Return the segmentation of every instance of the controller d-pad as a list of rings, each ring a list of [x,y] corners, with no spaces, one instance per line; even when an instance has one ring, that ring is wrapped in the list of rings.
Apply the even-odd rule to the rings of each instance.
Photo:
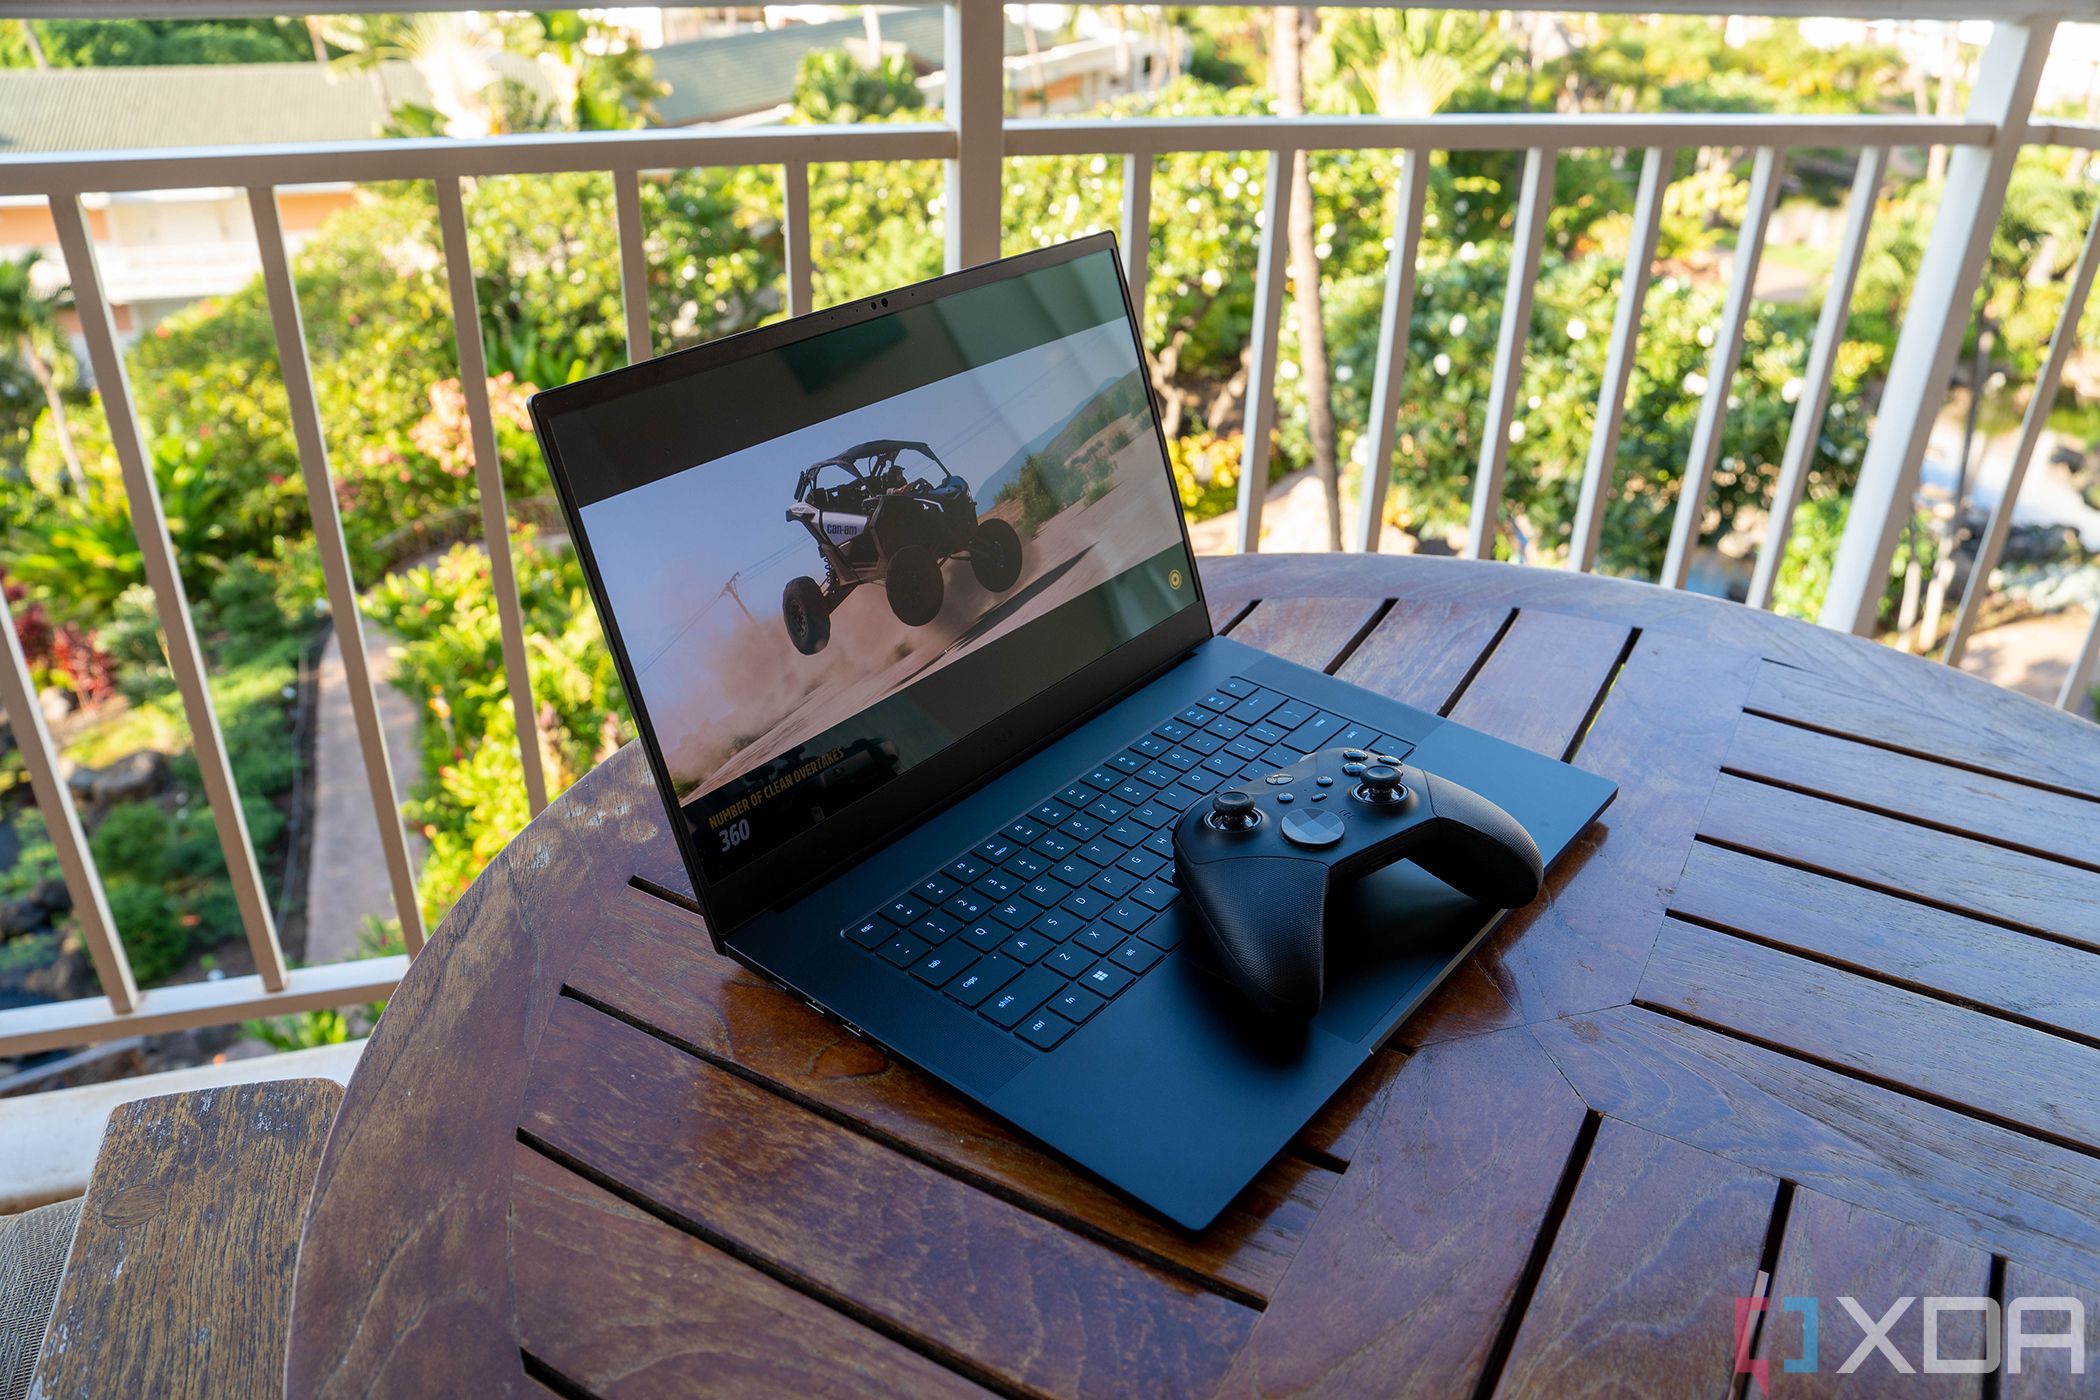
[[[1339,842],[1345,834],[1346,827],[1342,819],[1331,810],[1319,809],[1307,809],[1288,813],[1281,819],[1280,830],[1285,839],[1295,845],[1311,848],[1325,847]]]

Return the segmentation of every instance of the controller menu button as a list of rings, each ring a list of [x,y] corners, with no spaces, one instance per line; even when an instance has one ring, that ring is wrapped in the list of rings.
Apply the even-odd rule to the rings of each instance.
[[[1346,830],[1345,823],[1332,810],[1293,811],[1282,818],[1281,830],[1285,839],[1298,846],[1316,848],[1333,845],[1342,839]]]
[[[1361,762],[1370,757],[1366,751],[1358,748],[1347,748],[1342,751],[1342,755],[1345,760],[1352,762]]]
[[[1294,779],[1291,774],[1280,772],[1275,772],[1266,776],[1265,783],[1278,786],[1290,784]]]

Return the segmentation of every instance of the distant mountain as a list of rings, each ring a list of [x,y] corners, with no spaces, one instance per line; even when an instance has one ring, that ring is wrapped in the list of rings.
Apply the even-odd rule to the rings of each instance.
[[[1140,369],[1120,376],[1109,376],[1100,381],[1078,409],[1019,448],[1008,461],[973,489],[981,509],[998,499],[1000,492],[1015,481],[1030,457],[1041,453],[1055,460],[1069,458],[1105,424],[1149,405]]]

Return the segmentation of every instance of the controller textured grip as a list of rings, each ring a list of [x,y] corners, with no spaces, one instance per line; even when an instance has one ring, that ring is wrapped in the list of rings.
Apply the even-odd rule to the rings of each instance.
[[[1519,908],[1536,898],[1543,882],[1543,862],[1536,844],[1522,824],[1494,802],[1453,781],[1427,772],[1423,774],[1434,819],[1425,825],[1406,853],[1421,867],[1469,897],[1497,908]]]
[[[1324,918],[1328,869],[1320,862],[1295,858],[1255,857],[1183,867],[1183,886],[1213,935],[1213,944],[1234,980],[1263,1010],[1304,1021],[1320,1008],[1324,982]]]

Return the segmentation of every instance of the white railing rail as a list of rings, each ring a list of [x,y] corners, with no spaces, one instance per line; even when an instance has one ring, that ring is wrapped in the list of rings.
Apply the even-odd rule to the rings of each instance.
[[[465,222],[462,181],[492,176],[602,170],[613,177],[625,333],[631,359],[653,354],[640,179],[686,167],[775,166],[782,178],[788,309],[813,308],[809,168],[816,162],[944,161],[946,258],[952,268],[998,256],[1003,162],[1007,157],[1098,156],[1122,161],[1121,236],[1134,297],[1144,301],[1155,158],[1185,152],[1262,152],[1266,169],[1236,540],[1243,551],[1259,549],[1287,265],[1284,226],[1294,156],[1303,151],[1374,149],[1400,153],[1398,188],[1367,433],[1374,465],[1392,459],[1431,151],[1521,151],[1525,159],[1506,296],[1467,537],[1469,555],[1488,554],[1495,534],[1556,157],[1578,148],[1639,152],[1642,166],[1628,257],[1569,554],[1571,568],[1594,568],[1672,156],[1712,146],[1755,152],[1751,190],[1661,582],[1682,587],[1699,537],[1767,222],[1789,152],[1832,147],[1861,153],[1827,301],[1813,337],[1751,603],[1768,606],[1793,506],[1801,497],[1876,199],[1892,147],[1951,147],[1947,189],[1907,314],[1824,620],[1858,631],[1871,626],[1898,529],[1908,520],[1926,428],[1942,402],[2014,155],[2026,143],[2100,149],[2100,128],[2028,123],[2028,107],[2054,19],[1998,24],[1969,113],[1958,119],[1727,114],[1004,120],[1001,7],[981,0],[950,0],[945,120],[939,123],[537,134],[476,140],[379,140],[280,147],[0,155],[0,195],[44,198],[56,224],[177,681],[258,973],[218,982],[136,989],[12,629],[0,689],[106,996],[0,1013],[0,1055],[376,999],[400,978],[405,956],[286,969],[228,765],[80,197],[89,194],[202,187],[247,189],[293,429],[394,900],[411,956],[424,942],[395,775],[389,766],[277,202],[278,187],[316,182],[432,181],[436,195],[476,475],[530,808],[546,803]],[[1957,659],[1998,552],[2044,406],[2031,409],[2005,502],[1986,533],[1949,650]],[[2099,254],[2089,240],[2039,387],[2055,388]],[[1369,471],[1352,547],[1378,548],[1387,471]],[[2065,694],[2091,673],[2100,639],[2096,625]],[[1963,13],[1965,6],[1904,0],[1902,15]],[[1764,4],[1749,12],[1827,13],[1829,7]],[[113,2],[108,13],[142,14],[155,7]]]

